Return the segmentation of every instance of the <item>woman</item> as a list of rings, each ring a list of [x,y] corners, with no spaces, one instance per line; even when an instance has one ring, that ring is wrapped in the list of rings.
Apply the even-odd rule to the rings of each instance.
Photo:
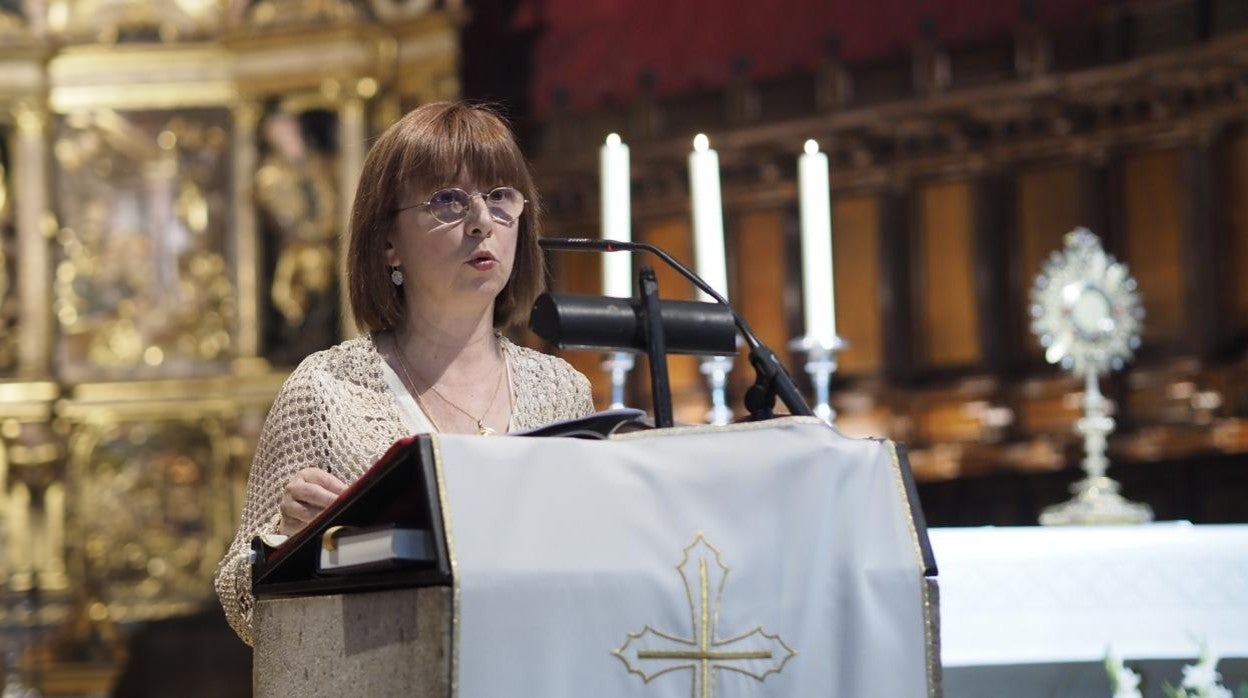
[[[538,198],[527,165],[506,123],[486,109],[459,102],[424,105],[405,116],[378,139],[365,161],[351,216],[347,280],[354,319],[367,334],[306,358],[289,376],[267,417],[253,461],[239,530],[217,573],[216,588],[230,623],[246,643],[252,644],[250,570],[246,557],[253,536],[269,533],[294,534],[325,508],[400,437],[421,432],[492,434],[582,416],[593,410],[588,380],[562,360],[517,346],[498,333],[500,329],[523,320],[543,285],[544,263],[539,247]]]

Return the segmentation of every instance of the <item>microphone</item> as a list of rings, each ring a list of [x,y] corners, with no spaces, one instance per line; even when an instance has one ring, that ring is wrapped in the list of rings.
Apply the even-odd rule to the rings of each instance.
[[[728,307],[748,342],[752,339],[758,341],[748,326],[743,326],[745,322],[727,300],[711,286],[664,250],[656,246],[640,242],[605,239],[577,238],[542,238],[537,242],[545,250],[614,252],[619,251],[644,251],[655,255],[720,304]]]
[[[530,317],[530,328],[541,337],[562,347],[604,349],[642,353],[647,352],[648,344],[640,300],[634,299],[564,294],[542,294],[535,303]],[[667,353],[714,355],[726,355],[736,352],[736,329],[734,316],[727,307],[716,303],[670,300],[660,300],[659,315]]]
[[[745,320],[718,291],[661,248],[647,243],[590,238],[540,238],[537,243],[545,250],[613,252],[620,251],[644,251],[655,255],[727,309],[750,349],[749,357],[757,378],[745,395],[745,404],[754,420],[773,418],[774,399],[778,396],[793,415],[813,416],[813,412],[799,392],[788,373],[773,351],[760,340]],[[666,316],[663,323],[666,329]],[[667,315],[661,310],[660,315]]]
[[[628,241],[616,241],[607,239],[585,238],[541,238],[538,245],[546,250],[589,251],[600,251],[607,252],[627,249],[631,249],[634,244],[641,244]]]

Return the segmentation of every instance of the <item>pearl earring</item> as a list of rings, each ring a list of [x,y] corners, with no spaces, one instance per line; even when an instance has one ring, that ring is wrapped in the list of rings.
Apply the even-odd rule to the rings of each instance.
[[[404,282],[404,276],[402,272],[396,267],[392,268],[390,277],[392,282],[395,286],[402,286]]]

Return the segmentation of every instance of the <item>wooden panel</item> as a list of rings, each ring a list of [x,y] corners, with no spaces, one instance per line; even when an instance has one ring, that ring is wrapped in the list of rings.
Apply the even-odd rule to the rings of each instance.
[[[849,341],[849,348],[839,356],[839,371],[848,374],[866,374],[878,372],[883,365],[881,315],[879,298],[880,268],[879,252],[880,226],[880,202],[876,196],[859,195],[838,197],[833,204],[834,273],[838,334]]]
[[[1223,201],[1225,206],[1228,235],[1227,263],[1223,267],[1227,272],[1228,310],[1230,314],[1229,325],[1234,332],[1248,331],[1248,133],[1241,133],[1228,140],[1225,150],[1226,156]]]
[[[928,184],[920,190],[917,244],[918,297],[916,301],[919,360],[926,368],[942,368],[966,366],[976,363],[981,356],[978,340],[978,322],[974,293],[972,189],[967,181]]]
[[[555,253],[547,257],[551,266],[552,278],[549,290],[556,293],[601,294],[601,255],[581,253]],[[564,350],[559,355],[591,380],[595,405],[604,409],[610,402],[610,379],[600,368],[604,356],[601,352],[584,350]]]
[[[730,299],[758,336],[782,358],[786,355],[786,347],[791,339],[785,304],[784,285],[787,275],[784,238],[785,212],[780,210],[750,212],[740,215],[735,242],[735,250],[731,253],[736,261],[733,294]],[[743,351],[738,356],[734,369],[733,388],[743,389],[753,382],[754,372],[748,361],[748,353]],[[735,411],[745,412],[739,404],[732,404]]]
[[[884,376],[889,383],[903,386],[914,377],[916,366],[915,335],[917,330],[915,321],[916,283],[912,250],[916,212],[917,193],[912,187],[901,191],[886,191],[880,194],[880,245],[879,249],[881,318],[883,340]]]
[[[703,423],[709,403],[703,378],[699,371],[699,357],[684,355],[668,356],[669,374],[676,420],[691,423]],[[639,239],[661,247],[690,268],[695,268],[690,225],[687,215],[656,220],[642,224]],[[697,300],[696,291],[687,280],[658,261],[641,256],[634,259],[638,269],[643,263],[654,267],[661,297],[669,299]],[[633,401],[636,406],[651,410],[648,364],[643,355],[636,363],[634,383],[643,399]]]
[[[564,293],[589,294],[600,294],[602,285],[601,276],[601,262],[603,255],[596,254],[559,252],[554,255],[550,262],[554,268],[552,291]]]
[[[1018,283],[1021,289],[1019,306],[1011,310],[1029,320],[1020,324],[1022,335],[1018,344],[1028,356],[1042,357],[1042,349],[1030,331],[1030,290],[1049,255],[1062,249],[1064,234],[1081,225],[1088,226],[1082,215],[1079,167],[1073,165],[1054,165],[1022,172],[1017,179],[1018,251]]]
[[[1146,315],[1144,322],[1143,339],[1146,347],[1151,343],[1169,343],[1182,337],[1184,323],[1183,294],[1182,204],[1179,173],[1180,159],[1177,151],[1167,150],[1129,155],[1122,162],[1122,178],[1125,232],[1125,259],[1139,284]]]
[[[772,349],[801,385],[801,362],[806,357],[789,355],[789,342],[799,328],[790,326],[789,304],[796,300],[796,295],[786,292],[786,281],[790,280],[789,243],[786,239],[787,227],[792,225],[789,211],[781,210],[747,211],[736,217],[735,235],[729,237],[729,277],[733,295],[729,299],[762,341]],[[745,415],[744,395],[754,383],[754,368],[750,366],[749,349],[743,346],[738,353],[729,382],[729,405],[738,416]],[[785,411],[784,403],[776,401],[776,409]]]

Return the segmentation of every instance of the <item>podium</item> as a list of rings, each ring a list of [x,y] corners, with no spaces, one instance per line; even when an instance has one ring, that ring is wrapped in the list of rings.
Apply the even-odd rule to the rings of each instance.
[[[400,440],[326,512],[276,550],[254,542],[253,588],[257,598],[252,619],[256,640],[253,661],[253,692],[255,696],[366,696],[404,695],[418,698],[451,696],[450,670],[452,602],[451,576],[436,481],[434,440],[428,436]],[[388,523],[434,531],[435,559],[429,564],[362,574],[324,576],[316,572],[324,536],[338,526],[365,526]]]
[[[648,430],[601,440],[423,435],[401,441],[317,520],[276,550],[258,548],[254,567],[255,695],[486,696],[505,695],[658,697],[836,695],[939,696],[940,686],[937,572],[903,448],[888,441],[848,439],[815,418],[794,417],[747,424]],[[320,575],[314,562],[326,531],[339,525],[368,525],[386,520],[426,528],[434,534],[436,558],[421,566],[355,575]]]

